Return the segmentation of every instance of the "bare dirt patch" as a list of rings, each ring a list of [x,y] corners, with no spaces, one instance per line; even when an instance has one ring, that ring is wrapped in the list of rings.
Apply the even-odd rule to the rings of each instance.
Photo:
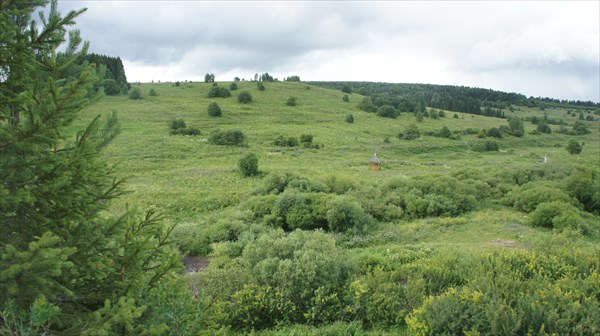
[[[200,272],[207,268],[210,263],[210,258],[205,256],[186,256],[183,261],[185,266],[185,272],[188,273],[193,273]]]

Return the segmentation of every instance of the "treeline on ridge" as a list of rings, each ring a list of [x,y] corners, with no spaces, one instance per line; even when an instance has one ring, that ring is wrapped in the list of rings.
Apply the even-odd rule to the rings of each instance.
[[[517,93],[510,93],[488,89],[449,85],[421,84],[396,83],[360,82],[312,81],[310,84],[327,88],[341,90],[347,93],[354,92],[371,97],[375,105],[380,106],[377,101],[387,101],[386,105],[394,106],[393,101],[397,103],[395,108],[404,108],[407,113],[409,108],[413,108],[423,105],[446,110],[458,112],[504,118],[503,109],[512,109],[512,105],[531,107],[549,107],[558,105],[572,108],[597,109],[600,104],[589,101],[570,101],[547,98],[536,98]]]

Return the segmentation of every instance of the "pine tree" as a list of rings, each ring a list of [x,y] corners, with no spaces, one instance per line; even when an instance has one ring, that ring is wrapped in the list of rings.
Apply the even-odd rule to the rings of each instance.
[[[84,10],[72,11],[63,17],[58,13],[56,1],[52,1],[47,16],[42,16],[40,29],[30,19],[36,8],[45,5],[46,1],[8,2],[3,3],[0,15],[0,67],[4,74],[0,87],[0,280],[0,334],[23,334],[25,325],[35,322],[28,332],[37,333],[50,330],[54,333],[77,334],[90,333],[109,334],[130,332],[141,333],[144,294],[167,278],[182,261],[169,238],[172,227],[165,228],[157,215],[150,213],[141,216],[130,210],[118,216],[109,213],[109,202],[124,192],[122,185],[109,166],[100,159],[99,154],[120,131],[116,112],[109,116],[103,124],[99,115],[72,140],[66,129],[76,117],[77,113],[91,101],[90,93],[99,80],[94,65],[89,64],[74,77],[67,75],[70,67],[82,60],[88,48],[87,42],[82,45],[78,31],[69,32],[68,45],[60,56],[56,50],[66,38],[66,30]]]

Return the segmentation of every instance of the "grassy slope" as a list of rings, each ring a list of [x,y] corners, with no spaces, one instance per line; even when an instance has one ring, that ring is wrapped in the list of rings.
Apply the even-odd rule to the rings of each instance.
[[[395,136],[416,119],[412,114],[403,114],[397,119],[388,119],[360,111],[356,107],[362,96],[352,93],[349,104],[342,101],[343,93],[299,83],[266,83],[266,90],[261,93],[252,82],[241,82],[231,98],[206,98],[211,85],[203,83],[183,83],[178,87],[168,83],[140,85],[145,99],[133,101],[124,96],[104,98],[84,111],[75,127],[80,129],[94,116],[116,110],[122,122],[122,133],[104,153],[107,162],[118,165],[118,175],[128,178],[128,188],[133,191],[113,206],[117,212],[127,204],[158,209],[166,215],[167,220],[185,226],[209,226],[211,212],[218,216],[221,208],[236,204],[250,194],[261,182],[261,178],[244,178],[238,173],[237,162],[244,153],[251,151],[259,156],[259,169],[263,172],[291,172],[317,179],[333,174],[369,184],[381,183],[390,178],[437,173],[447,174],[462,168],[507,169],[541,164],[544,154],[548,155],[549,163],[559,169],[564,162],[574,162],[584,165],[598,165],[600,161],[598,123],[587,122],[593,134],[576,138],[585,143],[582,155],[569,155],[564,148],[570,136],[558,134],[527,135],[522,138],[509,137],[499,140],[501,151],[492,153],[477,153],[469,150],[470,144],[478,140],[475,135],[463,135],[459,141],[425,136],[413,141],[398,140]],[[435,224],[436,219],[418,221],[400,226],[392,223],[380,226],[380,231],[397,233],[403,237],[404,243],[445,243],[487,247],[496,239],[516,239],[528,229],[523,227],[524,217],[515,211],[489,209],[484,212],[469,214],[459,226],[455,223]],[[446,112],[447,117],[436,120],[427,118],[417,126],[423,131],[438,130],[445,125],[452,131],[470,128],[489,128],[507,124],[506,120],[457,113],[458,119],[452,118],[455,112]],[[213,129],[241,129],[248,138],[246,147],[226,147],[210,145],[206,140]],[[312,133],[315,143],[323,145],[322,149],[284,148],[271,144],[276,135],[296,136]],[[200,137],[170,136],[167,123],[171,118],[183,118],[189,126],[200,128],[202,133]],[[541,111],[522,107],[514,114],[542,116],[545,111],[552,118],[575,119],[561,110]],[[383,160],[383,170],[378,172],[367,171],[367,162],[374,152]],[[211,101],[218,101],[224,116],[217,118],[208,116],[206,109]],[[251,91],[254,103],[246,105],[237,103],[237,94],[243,90]],[[297,107],[288,107],[285,103],[289,96],[297,97]],[[355,124],[345,123],[345,116],[354,114]],[[526,132],[535,129],[535,125],[525,122]],[[152,87],[159,95],[154,97],[147,94]],[[228,87],[229,83],[219,83]]]
[[[233,206],[250,195],[261,183],[265,174],[291,172],[315,179],[333,175],[367,184],[384,183],[387,179],[439,173],[448,174],[468,167],[501,170],[541,165],[545,154],[549,157],[548,165],[557,170],[567,163],[596,166],[600,163],[600,147],[598,123],[586,122],[593,133],[575,138],[585,143],[582,155],[569,155],[564,148],[571,136],[554,133],[550,135],[529,135],[536,126],[525,122],[526,134],[523,138],[508,137],[498,140],[501,150],[493,153],[476,153],[469,149],[471,144],[482,140],[473,135],[463,135],[459,141],[426,136],[413,141],[398,140],[395,136],[415,120],[413,114],[403,114],[397,119],[388,119],[360,111],[355,107],[363,97],[352,93],[349,104],[342,101],[343,93],[299,83],[265,83],[266,91],[258,91],[255,83],[241,82],[230,98],[206,98],[211,85],[202,83],[183,83],[178,87],[168,83],[140,85],[145,99],[133,102],[124,96],[103,98],[97,103],[85,109],[73,129],[80,129],[97,114],[107,114],[116,109],[122,122],[122,133],[103,153],[108,163],[117,164],[117,175],[128,178],[127,187],[132,191],[112,206],[117,212],[128,204],[146,209],[155,208],[165,214],[166,221],[177,223],[184,232],[199,231],[217,220],[228,216]],[[485,209],[454,218],[429,218],[406,222],[380,223],[369,237],[344,237],[341,242],[354,248],[355,253],[394,259],[403,255],[403,249],[447,249],[469,251],[496,248],[526,248],[547,240],[548,232],[526,226],[526,215],[508,208],[491,205]],[[457,113],[458,119],[452,118],[455,112],[446,112],[447,117],[437,120],[427,118],[417,125],[421,131],[435,131],[446,125],[451,131],[469,128],[487,128],[507,125],[506,120]],[[223,147],[209,144],[206,137],[215,129],[241,129],[248,138],[247,147]],[[321,149],[283,148],[272,145],[273,139],[279,135],[298,137],[302,134],[313,134],[315,143],[325,146]],[[242,177],[237,168],[239,157],[250,151],[258,155],[262,176],[251,178]],[[169,136],[168,121],[174,118],[183,118],[189,126],[200,128],[202,133],[199,137]],[[574,121],[564,110],[540,110],[521,107],[513,113],[523,116],[542,116],[545,111],[550,118]],[[374,152],[383,160],[383,170],[378,172],[367,171],[367,163]],[[207,116],[207,105],[214,100],[219,103],[224,115],[219,118]],[[250,91],[254,98],[253,104],[243,105],[237,102],[237,94],[242,90]],[[579,237],[572,243],[593,249],[597,242]],[[304,334],[321,334],[325,329],[302,328]],[[297,97],[297,106],[291,108],[285,104],[289,96]],[[355,124],[345,123],[345,116],[354,114]],[[147,94],[152,87],[159,95],[153,98]],[[404,329],[389,331],[390,335],[404,333]]]

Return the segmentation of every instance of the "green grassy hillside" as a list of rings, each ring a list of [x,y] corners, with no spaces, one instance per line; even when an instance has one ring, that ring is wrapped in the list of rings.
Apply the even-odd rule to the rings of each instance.
[[[396,119],[383,118],[356,108],[363,96],[353,93],[345,103],[342,92],[299,83],[265,82],[266,90],[260,92],[254,82],[240,82],[230,98],[206,98],[212,83],[165,83],[133,85],[141,89],[144,99],[131,101],[127,96],[106,97],[85,109],[72,129],[81,129],[93,116],[117,111],[122,124],[122,133],[103,153],[105,160],[115,165],[118,176],[126,179],[130,192],[112,206],[116,213],[128,206],[155,209],[164,214],[166,223],[178,223],[175,235],[185,253],[210,255],[213,261],[207,272],[187,276],[193,284],[200,286],[204,299],[211,302],[205,318],[214,322],[213,328],[237,331],[268,328],[280,324],[288,326],[265,334],[348,334],[366,331],[374,334],[408,332],[424,334],[446,331],[433,316],[445,305],[461,305],[460,312],[475,309],[482,314],[497,314],[491,309],[503,300],[511,311],[503,325],[522,326],[517,331],[539,331],[540,324],[552,324],[553,331],[572,333],[549,316],[534,320],[522,314],[531,313],[526,302],[538,300],[541,291],[534,283],[549,285],[557,291],[582,289],[571,297],[556,295],[552,299],[565,304],[580,300],[591,315],[599,311],[590,307],[597,301],[598,262],[585,263],[598,257],[598,215],[593,194],[588,209],[573,187],[575,176],[586,176],[588,183],[598,185],[600,160],[599,122],[583,121],[592,133],[577,136],[557,133],[558,126],[552,125],[552,134],[530,134],[538,127],[526,121],[524,137],[480,138],[480,130],[509,125],[507,120],[445,111],[445,117],[417,122],[413,113],[403,113]],[[246,259],[270,239],[273,244],[286,244],[285,239],[306,239],[322,242],[324,247],[312,247],[307,243],[297,250],[339,254],[339,258],[353,261],[342,281],[331,287],[317,280],[307,297],[289,299],[300,314],[277,315],[264,301],[261,312],[253,311],[252,285],[268,294],[267,286],[285,297],[285,284],[260,280],[266,270]],[[522,204],[526,191],[540,185],[551,189],[539,190],[543,201],[554,200],[554,191],[574,208],[558,215],[572,215],[550,229],[531,226],[534,209]],[[283,204],[282,195],[305,198],[303,218],[319,218],[328,224],[313,227],[303,222],[304,228],[324,228],[324,237],[278,236],[278,227],[291,232],[295,222],[274,208]],[[336,200],[355,205],[369,218],[367,226],[335,231],[331,213]],[[506,116],[551,118],[564,121],[567,128],[578,119],[560,108],[540,110],[520,107]],[[274,176],[284,176],[287,172],[300,176],[300,195],[262,191]],[[242,131],[247,138],[243,146],[217,146],[207,140],[216,129]],[[258,156],[260,175],[244,178],[237,166],[241,156],[251,152]],[[273,141],[279,136],[300,138],[304,134],[311,134],[315,148],[276,146]],[[180,118],[202,132],[197,136],[169,135],[169,120]],[[514,282],[502,278],[499,292],[487,280],[490,272],[499,272],[509,277],[520,272],[530,266],[532,275]],[[400,139],[396,136],[414,123],[422,134],[415,140]],[[472,147],[492,138],[499,145],[499,151],[477,152]],[[565,150],[570,138],[584,144],[582,154],[572,155]],[[368,171],[368,162],[375,152],[382,161],[381,171]],[[488,332],[490,327],[474,323],[453,330]],[[222,110],[222,117],[209,117],[207,106],[216,101]],[[239,104],[236,96],[243,90],[251,92],[253,103]],[[466,196],[471,204],[457,210],[447,203]],[[431,136],[445,126],[453,133],[453,139]],[[234,261],[252,267],[244,276],[232,266]],[[249,322],[242,317],[264,314],[276,318]],[[516,298],[509,286],[522,286],[524,294]],[[286,106],[288,97],[297,97],[297,106]],[[570,261],[569,253],[576,250],[581,261]],[[327,288],[325,297],[317,297],[315,288]],[[562,306],[548,303],[548,312]],[[237,311],[241,301],[248,312]],[[352,113],[354,124],[344,121]],[[392,292],[384,283],[395,283]],[[217,283],[231,280],[229,287]],[[570,320],[583,323],[578,315]],[[291,272],[282,278],[295,279]],[[467,320],[477,320],[475,312]],[[148,95],[153,88],[158,96]],[[407,194],[418,198],[413,203]],[[293,326],[298,323],[318,326]]]

